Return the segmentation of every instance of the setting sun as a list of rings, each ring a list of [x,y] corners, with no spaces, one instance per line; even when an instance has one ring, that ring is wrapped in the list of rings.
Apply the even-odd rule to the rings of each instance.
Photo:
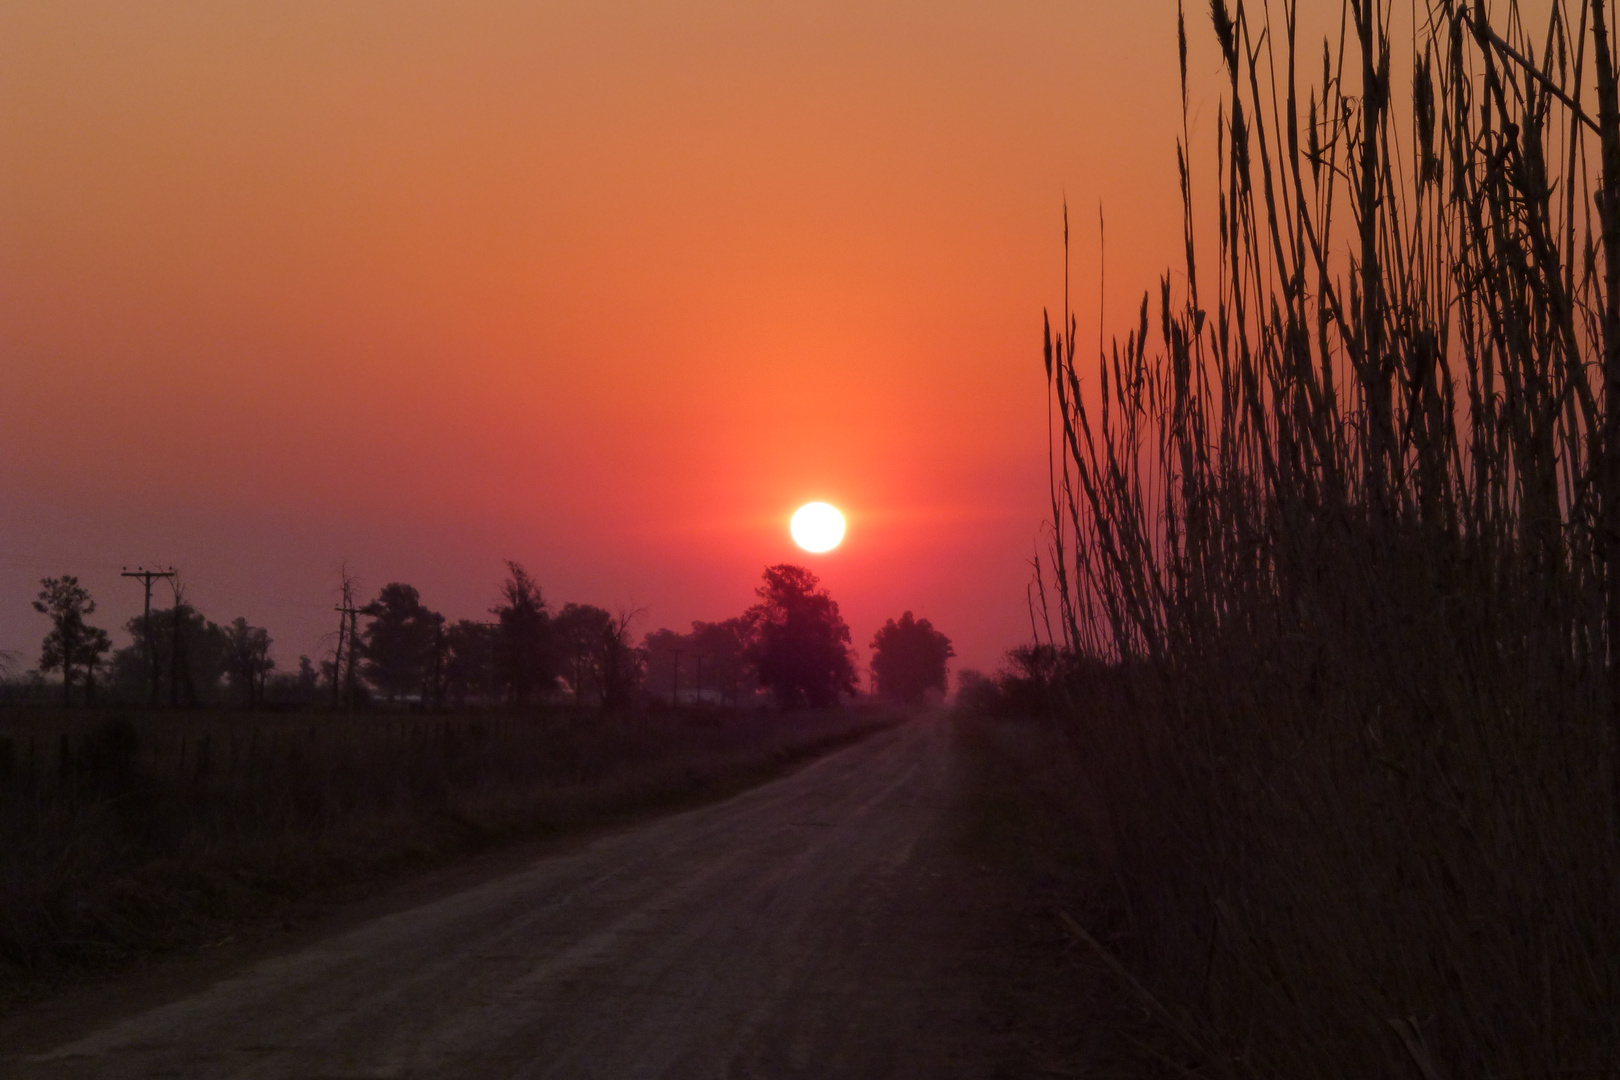
[[[794,541],[804,550],[814,553],[823,553],[836,547],[842,541],[845,531],[845,521],[842,514],[833,506],[822,502],[812,502],[800,508],[792,517],[790,529]]]

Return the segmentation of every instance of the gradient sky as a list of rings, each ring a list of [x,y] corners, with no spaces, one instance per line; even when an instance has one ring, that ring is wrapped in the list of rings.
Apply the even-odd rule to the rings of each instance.
[[[450,617],[483,617],[509,557],[525,563],[553,600],[645,607],[638,631],[739,614],[768,562],[799,561],[823,576],[863,649],[882,620],[912,609],[954,638],[961,665],[988,668],[1029,634],[1024,597],[1045,494],[1041,309],[1062,304],[1061,206],[1066,193],[1074,218],[1074,286],[1084,334],[1096,334],[1098,205],[1108,214],[1108,307],[1125,315],[1177,255],[1175,4],[1162,2],[585,0],[0,2],[0,646],[35,664],[46,621],[27,606],[43,574],[78,573],[102,605],[95,623],[114,628],[140,609],[140,586],[116,577],[121,564],[176,564],[204,614],[268,626],[283,668],[324,647],[340,561],[374,590],[402,579]],[[851,520],[846,544],[824,557],[799,553],[786,534],[790,512],[812,498],[840,505]],[[1192,23],[1195,131],[1213,138],[1217,57],[1200,3]]]

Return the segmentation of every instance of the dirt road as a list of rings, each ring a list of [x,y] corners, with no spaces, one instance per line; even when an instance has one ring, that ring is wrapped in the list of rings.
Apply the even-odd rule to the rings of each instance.
[[[950,797],[950,740],[942,722],[923,721],[888,731],[726,802],[649,823],[239,972],[202,992],[129,1016],[48,1052],[0,1060],[0,1074],[22,1077],[461,1078],[787,1078],[944,1077],[976,1073],[961,1056],[975,1006],[955,948],[968,916],[954,900],[944,816]]]

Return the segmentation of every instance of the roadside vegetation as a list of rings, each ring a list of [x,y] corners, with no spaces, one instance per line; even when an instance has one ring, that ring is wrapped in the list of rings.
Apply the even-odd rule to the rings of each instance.
[[[1620,1074],[1620,192],[1620,111],[1612,12],[1600,2],[1538,6],[1535,26],[1516,5],[1419,4],[1412,42],[1391,42],[1389,10],[1373,0],[1349,0],[1339,40],[1295,42],[1295,6],[1212,2],[1211,15],[1227,78],[1215,161],[1179,146],[1186,232],[1185,272],[1166,276],[1128,337],[1086,361],[1070,315],[1046,339],[1053,440],[1051,545],[1034,595],[1047,638],[997,677],[966,680],[962,701],[982,716],[1031,715],[1014,742],[1045,738],[1050,749],[1021,758],[1064,779],[1065,809],[1034,826],[1083,833],[1095,911],[1053,904],[1052,924],[1146,1022],[1069,1070],[1228,1077],[1546,1077]],[[1215,244],[1193,226],[1205,178],[1213,184]]]
[[[0,996],[58,970],[102,967],[134,956],[196,946],[230,934],[237,924],[272,915],[287,903],[337,888],[375,883],[455,857],[518,840],[544,838],[730,794],[805,759],[899,721],[903,714],[873,706],[790,712],[691,705],[615,714],[556,709],[455,714],[288,715],[215,710],[155,713],[25,709],[11,714],[0,742]]]
[[[340,630],[320,665],[302,656],[295,672],[276,673],[268,632],[239,619],[221,628],[198,613],[175,587],[174,604],[129,621],[129,644],[113,653],[109,634],[91,624],[95,602],[71,574],[44,580],[36,609],[50,620],[37,671],[10,681],[0,705],[0,1004],[54,972],[98,969],[131,957],[198,946],[310,897],[374,885],[454,857],[517,840],[545,838],[728,794],[905,718],[904,712],[856,694],[856,661],[839,607],[807,569],[785,565],[766,568],[755,605],[734,619],[631,637],[635,613],[570,603],[555,611],[524,567],[512,563],[488,621],[448,622],[405,583],[390,583],[364,605],[345,574],[339,599]],[[908,613],[872,642],[886,700],[906,704],[943,685],[949,640]]]

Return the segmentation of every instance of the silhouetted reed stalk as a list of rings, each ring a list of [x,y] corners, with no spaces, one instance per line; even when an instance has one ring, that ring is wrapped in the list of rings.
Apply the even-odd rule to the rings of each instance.
[[[1538,43],[1513,2],[1495,9],[1431,0],[1414,35],[1409,83],[1392,70],[1389,14],[1379,0],[1348,0],[1339,42],[1323,41],[1319,83],[1300,86],[1295,4],[1283,0],[1277,20],[1214,0],[1211,10],[1227,76],[1217,141],[1218,259],[1201,268],[1186,125],[1178,150],[1185,226],[1185,287],[1161,280],[1156,327],[1145,296],[1136,329],[1100,356],[1093,383],[1078,366],[1073,316],[1046,343],[1058,452],[1053,468],[1055,632],[1074,652],[1109,658],[1123,675],[1117,710],[1077,696],[1070,704],[1102,797],[1100,844],[1129,908],[1131,935],[1119,946],[1136,976],[1211,1049],[1193,1069],[1254,1076],[1531,1076],[1620,1074],[1620,410],[1620,126],[1612,30],[1604,3],[1555,4]]]

